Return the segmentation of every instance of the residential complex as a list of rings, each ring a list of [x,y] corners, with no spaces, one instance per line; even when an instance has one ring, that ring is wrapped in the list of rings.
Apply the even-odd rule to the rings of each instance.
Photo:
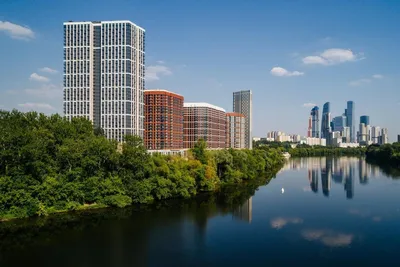
[[[225,130],[226,126],[226,113],[223,108],[206,103],[184,103],[184,135],[183,133],[184,148],[192,148],[199,139],[206,140],[208,148],[225,148],[226,134]]]
[[[250,90],[245,90],[247,91],[242,91],[234,92],[233,95],[233,112],[239,113],[244,115],[245,117],[245,148],[252,149],[252,91]]]
[[[179,149],[183,148],[183,109],[184,97],[178,94],[165,90],[153,89],[144,91],[145,107],[145,119],[144,126],[145,130],[144,137],[144,143],[146,148],[150,150],[175,149]]]
[[[74,117],[84,117],[92,121],[95,127],[102,128],[107,138],[123,141],[124,135],[137,135],[143,138],[144,130],[144,99],[145,77],[145,30],[129,21],[95,21],[91,22],[64,22],[64,100],[63,107],[66,118],[70,119]]]
[[[245,122],[246,120],[244,115],[239,113],[232,112],[230,113],[226,113],[226,147],[229,148],[235,148],[240,149],[245,148]]]

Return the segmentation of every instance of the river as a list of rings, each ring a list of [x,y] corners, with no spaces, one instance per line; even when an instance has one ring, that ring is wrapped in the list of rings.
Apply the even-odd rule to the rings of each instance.
[[[258,188],[253,184],[231,187],[216,195],[204,195],[194,200],[171,201],[151,206],[133,207],[125,209],[111,209],[59,215],[36,219],[0,223],[0,266],[62,266],[81,267],[130,266],[134,267],[149,266],[337,266],[382,266],[399,264],[400,242],[400,180],[383,171],[379,167],[367,164],[364,159],[341,157],[337,158],[291,158],[274,178]]]

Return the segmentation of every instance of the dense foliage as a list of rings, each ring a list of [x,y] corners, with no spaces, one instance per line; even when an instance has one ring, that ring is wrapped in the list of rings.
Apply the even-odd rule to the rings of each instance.
[[[392,144],[385,144],[380,146],[378,145],[373,145],[369,146],[366,152],[366,158],[368,161],[378,163],[378,164],[390,166],[399,169],[400,167],[400,143],[394,143]]]
[[[292,156],[297,157],[320,156],[364,156],[366,151],[366,147],[349,148],[342,148],[330,146],[310,146],[306,144],[297,144],[295,145],[291,143],[287,142],[274,142],[262,141],[254,142],[254,147],[260,148],[265,147],[277,149],[283,152],[288,152]]]
[[[127,136],[125,142],[120,146],[114,141],[107,140],[98,129],[93,129],[92,125],[87,119],[77,118],[70,122],[58,115],[47,116],[33,112],[23,113],[14,110],[13,112],[0,111],[0,220],[18,217],[41,216],[56,212],[103,206],[126,206],[132,203],[150,203],[154,201],[172,198],[188,198],[202,191],[213,191],[224,183],[232,183],[254,179],[276,168],[283,160],[280,152],[269,148],[254,150],[229,150],[207,151],[204,141],[199,141],[187,158],[176,156],[149,155],[144,147],[141,139],[134,136]]]
[[[308,146],[298,146],[298,147],[291,149],[290,148],[288,152],[292,155],[291,156],[297,157],[316,156],[364,156],[365,154],[366,149],[365,147],[347,148],[331,147],[315,146],[312,147]]]

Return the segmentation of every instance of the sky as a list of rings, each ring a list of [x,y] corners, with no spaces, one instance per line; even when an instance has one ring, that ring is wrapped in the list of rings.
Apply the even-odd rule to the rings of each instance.
[[[231,111],[233,91],[252,89],[253,95],[253,136],[264,137],[268,131],[279,130],[287,133],[306,135],[309,114],[312,107],[330,101],[332,116],[343,114],[348,99],[354,101],[357,124],[361,115],[369,115],[371,124],[388,128],[390,141],[394,141],[400,133],[400,50],[400,1],[378,0],[312,0],[285,0],[279,1],[251,0],[163,0],[112,0],[71,0],[67,1],[39,0],[0,0],[0,109],[34,110],[48,114],[62,112],[63,21],[130,20],[146,30],[146,89],[166,89],[183,95],[186,102],[207,102]]]

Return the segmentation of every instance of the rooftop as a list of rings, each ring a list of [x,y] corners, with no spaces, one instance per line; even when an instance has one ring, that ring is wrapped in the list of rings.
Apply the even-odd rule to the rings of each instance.
[[[215,109],[221,111],[226,112],[225,109],[222,108],[211,104],[202,102],[192,103],[186,103],[185,101],[184,106],[185,107],[205,107]]]

